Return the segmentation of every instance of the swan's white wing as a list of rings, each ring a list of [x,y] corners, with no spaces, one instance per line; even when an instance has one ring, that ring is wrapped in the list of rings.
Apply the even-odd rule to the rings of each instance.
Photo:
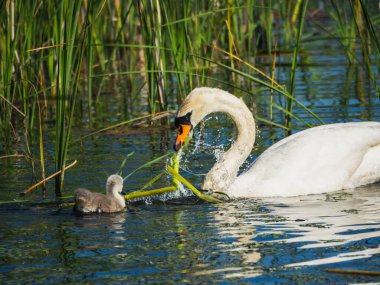
[[[228,194],[233,197],[294,196],[329,192],[371,183],[380,179],[380,123],[372,122],[364,122],[360,123],[347,123],[326,125],[309,129],[290,136],[269,148],[259,157],[248,171],[237,178],[230,188]]]

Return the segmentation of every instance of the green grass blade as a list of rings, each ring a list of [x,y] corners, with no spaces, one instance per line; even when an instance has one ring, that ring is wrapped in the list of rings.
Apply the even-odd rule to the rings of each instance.
[[[297,63],[298,55],[302,32],[306,11],[308,4],[308,0],[297,1],[300,5],[298,13],[298,22],[296,39],[295,44],[293,51],[293,55],[292,62],[290,80],[290,90],[289,92],[291,96],[287,96],[287,103],[286,108],[288,112],[285,117],[285,125],[290,131],[291,127],[291,117],[288,113],[292,113],[293,108],[293,104],[295,96],[295,78]]]
[[[167,153],[148,162],[138,167],[123,178],[124,182],[126,180],[133,175],[133,174],[142,169],[150,166],[161,161],[165,158],[172,154],[171,153]]]

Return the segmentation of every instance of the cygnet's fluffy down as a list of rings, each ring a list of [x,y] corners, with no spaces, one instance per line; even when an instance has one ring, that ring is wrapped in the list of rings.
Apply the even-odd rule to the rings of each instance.
[[[86,189],[82,188],[78,188],[75,192],[75,205],[74,209],[79,212],[86,213],[111,213],[123,211],[125,207],[125,199],[122,194],[123,182],[123,178],[118,175],[112,175],[108,177],[106,185],[106,195],[100,193],[92,192]]]

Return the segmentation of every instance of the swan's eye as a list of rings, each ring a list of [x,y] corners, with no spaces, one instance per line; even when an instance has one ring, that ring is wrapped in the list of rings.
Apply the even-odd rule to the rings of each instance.
[[[180,125],[183,124],[187,125],[191,125],[191,119],[190,121],[192,113],[193,112],[190,112],[188,113],[184,116],[179,117],[175,118],[175,123],[174,121],[175,128],[179,128]]]

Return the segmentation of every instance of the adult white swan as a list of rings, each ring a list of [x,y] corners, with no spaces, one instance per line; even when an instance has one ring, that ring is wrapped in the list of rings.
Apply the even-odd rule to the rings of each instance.
[[[243,197],[294,196],[330,192],[364,185],[380,181],[380,123],[372,122],[339,123],[315,127],[294,134],[278,142],[266,150],[254,163],[249,170],[237,177],[239,168],[251,152],[255,139],[255,123],[251,113],[243,101],[223,90],[203,87],[195,89],[185,98],[178,112],[175,122],[178,133],[174,148],[178,151],[188,135],[201,120],[210,113],[219,112],[227,113],[235,123],[238,133],[235,143],[221,157],[208,173],[202,185],[203,189],[213,192],[222,192],[233,198]]]

